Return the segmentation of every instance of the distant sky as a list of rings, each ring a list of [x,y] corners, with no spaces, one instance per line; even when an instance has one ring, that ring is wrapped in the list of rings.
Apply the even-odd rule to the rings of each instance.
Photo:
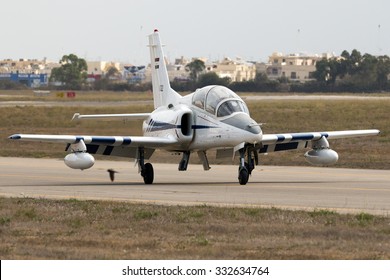
[[[92,0],[20,0],[16,1],[0,0],[1,15],[0,20],[0,59],[34,58],[39,59],[46,57],[51,60],[57,61],[65,54],[73,53],[88,60],[118,61],[136,64],[144,64],[149,62],[148,43],[147,37],[155,28],[159,29],[162,42],[166,45],[165,53],[172,62],[177,57],[204,57],[214,60],[221,59],[226,56],[234,58],[238,56],[248,60],[267,61],[268,56],[275,52],[292,53],[303,52],[312,54],[316,53],[333,52],[338,55],[345,49],[349,51],[355,48],[363,53],[390,55],[390,1],[386,0],[327,0],[323,1],[309,0],[198,0],[191,1],[181,0]]]

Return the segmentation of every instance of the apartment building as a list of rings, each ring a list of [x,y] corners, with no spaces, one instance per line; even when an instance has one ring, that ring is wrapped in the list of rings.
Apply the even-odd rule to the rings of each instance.
[[[334,57],[334,54],[325,53],[321,55],[309,55],[300,53],[298,54],[293,54],[285,55],[281,53],[273,53],[269,58],[268,65],[266,71],[266,73],[269,79],[274,80],[281,78],[286,78],[292,81],[306,82],[314,79],[313,74],[316,69],[316,63],[324,58],[328,59]]]
[[[233,82],[241,82],[251,80],[255,78],[256,74],[256,64],[248,62],[239,58],[237,58],[234,60],[227,57],[222,60],[222,61],[212,64],[212,67],[208,66],[207,70],[215,72],[220,78],[228,77]]]

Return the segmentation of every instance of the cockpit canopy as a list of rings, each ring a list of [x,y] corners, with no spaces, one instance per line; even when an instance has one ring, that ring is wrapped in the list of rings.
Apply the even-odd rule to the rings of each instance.
[[[243,112],[249,115],[249,111],[247,107],[240,97],[228,88],[221,86],[207,86],[196,91],[193,95],[192,104],[218,117],[225,117],[230,115],[236,112]]]

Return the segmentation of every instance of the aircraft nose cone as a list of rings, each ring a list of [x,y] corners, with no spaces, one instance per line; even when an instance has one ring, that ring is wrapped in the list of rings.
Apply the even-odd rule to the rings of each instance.
[[[258,124],[253,120],[251,120],[250,124],[248,124],[245,130],[254,134],[258,134],[261,133],[261,129],[259,124]]]
[[[227,124],[231,125],[235,127],[257,135],[257,134],[261,133],[261,129],[259,125],[252,119],[251,119],[249,115],[245,114],[238,114],[222,121],[223,122]]]

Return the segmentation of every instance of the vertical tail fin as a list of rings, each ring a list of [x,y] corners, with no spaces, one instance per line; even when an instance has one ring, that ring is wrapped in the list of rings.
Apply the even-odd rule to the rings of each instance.
[[[154,33],[149,35],[149,42],[151,61],[151,67],[152,81],[154,104],[155,108],[166,105],[171,104],[176,104],[178,99],[181,97],[178,93],[171,88],[168,75],[161,43],[159,35],[158,30],[154,30]]]

